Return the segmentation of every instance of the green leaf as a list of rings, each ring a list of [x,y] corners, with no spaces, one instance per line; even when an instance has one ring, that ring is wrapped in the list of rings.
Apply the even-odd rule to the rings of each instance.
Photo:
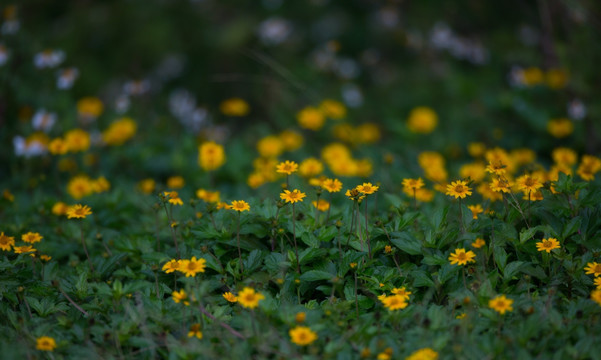
[[[336,276],[332,274],[331,273],[319,270],[311,270],[304,273],[300,276],[301,281],[313,281],[326,280],[330,280]]]
[[[408,233],[393,233],[396,237],[391,239],[391,242],[398,248],[404,252],[411,255],[418,255],[422,254],[422,246],[420,242]]]
[[[516,274],[524,264],[526,262],[518,261],[508,263],[503,270],[503,276],[505,281],[509,280],[512,276]]]
[[[429,274],[422,270],[415,270],[410,273],[410,274],[414,279],[413,286],[418,287],[434,287],[435,285],[434,281],[432,279]]]

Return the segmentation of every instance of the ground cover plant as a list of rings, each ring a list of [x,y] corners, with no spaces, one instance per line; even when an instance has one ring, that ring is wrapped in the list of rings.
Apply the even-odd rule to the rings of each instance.
[[[599,5],[583,1],[500,2],[310,1],[135,1],[29,2],[2,5],[0,53],[0,348],[5,359],[420,359],[601,359],[601,139],[598,60]]]

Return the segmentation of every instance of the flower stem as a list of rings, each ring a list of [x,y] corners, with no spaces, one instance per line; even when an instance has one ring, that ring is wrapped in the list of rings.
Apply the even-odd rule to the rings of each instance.
[[[92,273],[94,272],[94,268],[90,257],[88,252],[86,244],[84,239],[83,228],[83,223],[80,222],[80,236],[84,251],[87,257],[90,269]]]
[[[240,220],[241,214],[242,213],[238,212],[237,225],[237,236],[236,234],[238,252],[239,258],[239,263],[240,271],[242,274],[244,270],[243,266],[243,263],[241,254],[240,239],[239,235],[240,229]]]

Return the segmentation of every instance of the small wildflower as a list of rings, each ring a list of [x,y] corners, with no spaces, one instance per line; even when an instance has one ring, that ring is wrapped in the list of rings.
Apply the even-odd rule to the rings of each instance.
[[[465,181],[459,180],[460,181],[456,181],[452,182],[449,186],[448,184],[447,187],[446,195],[453,196],[456,198],[462,198],[462,199],[472,194],[471,188],[469,187]]]
[[[466,252],[464,248],[459,248],[455,250],[455,253],[451,253],[448,259],[449,259],[451,265],[465,265],[470,262],[475,262],[475,258],[476,254],[470,250]]]
[[[230,292],[226,292],[222,294],[223,298],[229,302],[234,303],[238,301],[237,297],[232,293]]]
[[[484,212],[484,210],[480,204],[475,204],[477,205],[468,205],[468,209],[472,212],[473,220],[478,219],[478,215]]]
[[[242,200],[235,200],[231,202],[230,209],[240,212],[246,211],[250,211],[250,206],[246,201]]]
[[[41,241],[43,238],[39,233],[35,232],[29,232],[27,233],[22,235],[21,240],[27,243],[33,244]]]
[[[507,166],[501,161],[497,160],[494,160],[489,162],[486,168],[486,171],[492,174],[500,176],[504,174],[505,174]]]
[[[341,182],[337,179],[326,179],[321,183],[322,188],[331,193],[335,192],[339,192],[342,188],[342,182]]]
[[[266,299],[264,295],[256,291],[252,288],[246,287],[241,291],[239,292],[237,300],[243,307],[252,309],[257,308],[260,300]]]
[[[165,193],[164,191],[164,196],[168,198],[168,202],[171,204],[181,206],[183,205],[183,201],[182,200],[179,196],[178,192],[174,191],[166,191]]]
[[[330,209],[330,204],[328,201],[321,199],[318,200],[320,201],[314,201],[313,200],[312,205],[320,211],[328,211],[329,207]]]
[[[280,198],[288,203],[291,203],[302,202],[304,197],[306,197],[306,194],[295,188],[292,192],[288,190],[284,190],[284,192],[280,194]]]
[[[206,142],[199,146],[198,151],[199,149],[198,162],[200,167],[206,171],[210,171],[215,170],[222,166],[225,162],[226,158],[223,146],[220,145],[214,142]]]
[[[51,260],[52,258],[51,256],[44,254],[40,256],[40,259],[43,261],[47,262]]]
[[[172,298],[175,303],[182,303],[186,306],[189,306],[190,304],[188,297],[185,291],[183,289],[178,292],[179,291],[174,291],[172,294]]]
[[[190,326],[190,329],[188,333],[188,337],[197,337],[198,339],[202,339],[203,335],[201,331],[200,330],[200,324],[196,323]]]
[[[512,305],[514,300],[506,298],[505,295],[499,295],[489,301],[489,307],[500,313],[501,315],[505,314],[505,312],[509,311],[509,312],[513,311]]]
[[[392,253],[393,250],[391,246],[390,245],[386,245],[384,249],[384,251],[387,255],[388,254]]]
[[[305,321],[306,317],[306,313],[304,312],[298,312],[295,316],[295,321],[298,323],[303,323]]]
[[[305,346],[310,344],[317,340],[318,335],[308,327],[302,326],[297,326],[294,328],[289,330],[289,334],[292,342],[300,346]]]
[[[190,259],[180,260],[180,265],[178,270],[186,275],[186,277],[194,277],[198,272],[204,273],[206,266],[206,260],[203,258],[197,259],[195,256]]]
[[[560,247],[559,241],[555,238],[549,238],[547,239],[542,239],[542,241],[536,243],[537,249],[540,252],[545,251],[548,253],[555,249],[559,249]]]
[[[248,103],[244,100],[240,98],[230,98],[221,102],[219,108],[222,114],[228,116],[237,117],[241,117],[247,115],[250,111],[250,107]]]
[[[418,350],[417,350],[412,353],[407,357],[406,356],[405,360],[436,360],[439,358],[439,354],[437,352],[430,348],[423,348]]]
[[[82,219],[87,217],[88,215],[92,214],[91,208],[90,207],[86,205],[76,204],[77,205],[70,206],[67,211],[67,215],[68,219],[76,218],[78,219],[82,218]]]
[[[180,269],[180,260],[177,260],[173,259],[163,265],[162,270],[163,271],[166,273],[171,273]]]
[[[595,301],[600,307],[601,305],[601,290],[597,289],[592,291],[590,296],[591,300]]]
[[[416,133],[427,134],[432,132],[436,127],[438,123],[438,117],[436,113],[432,108],[420,106],[415,108],[410,112],[409,117],[407,121],[407,126],[411,132]]]
[[[507,180],[504,178],[496,178],[494,179],[493,179],[489,186],[492,191],[497,192],[510,193],[512,184]]]
[[[424,181],[420,178],[415,179],[407,178],[402,180],[402,184],[405,192],[409,192],[412,193],[420,189],[424,186]]]
[[[358,185],[356,188],[358,191],[362,193],[367,195],[375,193],[379,188],[379,186],[375,186],[370,183],[363,183],[362,185]]]
[[[485,246],[486,243],[484,239],[480,238],[477,238],[472,244],[471,242],[471,246],[475,248],[480,248],[484,246]]]
[[[413,293],[409,291],[407,291],[405,287],[400,287],[402,288],[393,288],[391,291],[392,294],[404,297],[406,299],[404,300],[409,300],[410,296]]]
[[[405,308],[409,305],[406,301],[406,297],[403,295],[390,295],[392,296],[387,296],[381,300],[381,301],[386,308],[392,311]]]
[[[1,234],[0,232],[0,249],[4,250],[5,251],[10,251],[10,248],[15,245],[15,237],[11,236],[4,235],[3,231]]]
[[[54,204],[51,211],[54,215],[60,216],[62,215],[66,215],[69,206],[63,202],[58,202]]]
[[[520,190],[527,193],[533,193],[543,186],[543,185],[538,179],[538,178],[528,175],[523,175],[516,180],[516,184],[519,190]]]
[[[22,254],[27,253],[34,252],[37,250],[31,246],[14,246],[13,249],[14,253],[18,254]]]
[[[42,336],[36,339],[36,348],[37,350],[46,351],[50,351],[52,352],[57,346],[54,338],[46,336]]]
[[[276,172],[279,173],[290,175],[298,170],[298,166],[297,162],[285,160],[287,161],[281,163],[276,166]]]
[[[591,263],[587,263],[587,265],[584,269],[586,272],[586,274],[591,274],[597,277],[601,276],[601,263],[593,262],[589,262]],[[3,234],[3,232],[1,236],[0,234],[0,239]],[[1,241],[0,243],[1,245]]]

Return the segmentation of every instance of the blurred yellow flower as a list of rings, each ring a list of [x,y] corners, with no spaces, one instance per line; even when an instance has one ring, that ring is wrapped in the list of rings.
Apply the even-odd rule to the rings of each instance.
[[[144,179],[139,182],[138,183],[138,188],[145,194],[150,194],[155,191],[156,183],[153,179],[149,178],[146,178],[148,179]]]
[[[438,123],[438,117],[435,111],[428,107],[417,107],[412,109],[410,113],[408,118],[407,125],[410,131],[416,133],[427,134],[432,132],[436,127]]]
[[[35,232],[30,232],[26,233],[21,236],[21,240],[27,243],[33,244],[41,241],[44,238],[39,233]]]
[[[284,144],[280,137],[275,136],[271,135],[265,137],[261,139],[257,142],[257,150],[259,154],[263,157],[274,158],[279,156],[283,152],[284,148]]]
[[[55,339],[51,337],[47,336],[41,336],[36,339],[36,349],[42,351],[49,351],[51,352],[57,347]]]
[[[79,115],[85,118],[94,119],[101,115],[104,109],[104,105],[100,99],[96,97],[84,97],[77,102],[77,110]]]
[[[92,181],[88,176],[84,175],[79,175],[72,178],[67,185],[67,191],[74,199],[78,200],[93,193],[94,191]]]
[[[244,100],[240,98],[230,98],[221,102],[219,108],[222,114],[228,116],[237,117],[241,117],[247,115],[250,111],[250,107],[248,103]]]
[[[574,127],[573,123],[570,119],[564,118],[560,118],[558,119],[551,119],[547,124],[547,130],[553,137],[558,138],[563,138],[568,136],[573,133]]]
[[[318,335],[308,327],[304,326],[297,326],[294,328],[289,330],[289,334],[292,342],[300,346],[305,346],[310,344],[317,340]]]
[[[0,232],[0,249],[4,250],[5,251],[10,251],[12,246],[15,244],[14,237],[11,237],[4,234],[4,232]]]
[[[102,139],[107,145],[111,145],[116,146],[124,144],[128,140],[132,138],[135,134],[137,129],[137,125],[133,119],[125,117],[111,123],[107,129],[102,133]]]
[[[319,109],[312,107],[306,107],[298,112],[296,116],[297,120],[299,124],[302,128],[316,131],[322,128],[325,122],[325,117],[323,113]]]
[[[299,172],[302,176],[307,178],[317,176],[323,172],[323,166],[322,162],[316,159],[311,157],[304,160],[300,163],[299,168]]]
[[[76,218],[78,219],[82,218],[86,218],[88,215],[92,214],[91,208],[90,207],[86,205],[76,204],[77,205],[70,206],[67,211],[67,215],[68,219]]]
[[[210,171],[215,170],[222,166],[225,162],[226,158],[223,146],[220,145],[214,142],[206,142],[199,146],[199,151],[198,160],[200,167],[206,171]]]
[[[252,288],[248,287],[244,287],[242,291],[239,292],[238,297],[238,301],[243,307],[252,309],[257,308],[260,300],[266,299],[264,295],[256,291]]]
[[[279,134],[279,138],[282,142],[285,150],[288,151],[294,151],[300,148],[304,141],[303,136],[299,133],[295,131],[291,130],[284,130]]]
[[[82,152],[88,150],[90,146],[90,135],[85,131],[81,129],[74,129],[67,132],[64,137],[65,142],[69,151],[72,152]]]
[[[328,118],[337,120],[345,118],[347,113],[347,110],[343,103],[338,101],[329,99],[324,99],[319,106],[319,110]]]
[[[167,179],[167,187],[171,189],[179,189],[183,188],[185,184],[185,179],[181,176],[172,176]]]
[[[507,299],[505,295],[500,295],[490,300],[489,301],[489,307],[496,311],[502,315],[509,311],[509,312],[513,311],[512,304],[513,304],[513,300],[508,298]]]
[[[190,329],[188,333],[188,337],[197,337],[198,339],[202,339],[203,335],[201,331],[200,332],[200,327],[201,325],[197,323],[190,325]]]

